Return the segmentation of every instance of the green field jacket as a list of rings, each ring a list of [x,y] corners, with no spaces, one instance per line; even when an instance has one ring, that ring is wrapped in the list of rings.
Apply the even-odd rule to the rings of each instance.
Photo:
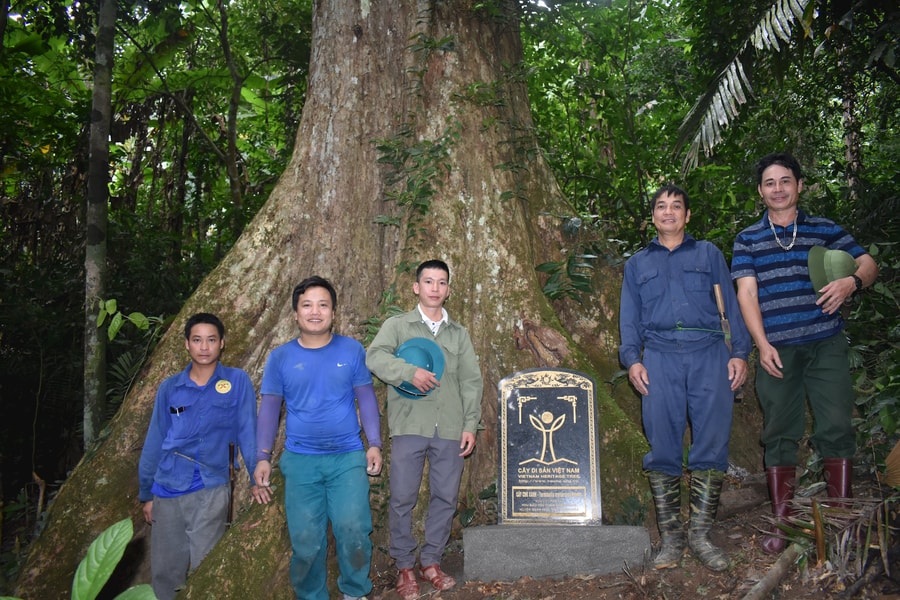
[[[475,434],[481,417],[481,404],[483,389],[483,381],[477,356],[467,330],[461,324],[449,319],[441,325],[437,335],[433,336],[416,307],[412,311],[389,318],[383,325],[368,349],[366,363],[371,372],[389,386],[387,396],[387,412],[390,435],[416,435],[431,437],[436,434],[443,439],[459,440],[464,431]],[[444,350],[445,368],[438,388],[422,398],[410,399],[400,395],[393,386],[412,380],[417,367],[395,356],[398,346],[412,337],[432,338]]]

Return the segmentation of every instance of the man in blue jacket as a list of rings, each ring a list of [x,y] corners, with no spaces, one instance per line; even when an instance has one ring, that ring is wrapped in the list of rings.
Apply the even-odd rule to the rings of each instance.
[[[256,404],[255,390],[247,374],[241,369],[225,367],[218,362],[224,346],[225,327],[216,316],[208,313],[198,313],[189,318],[184,328],[185,346],[192,360],[185,370],[166,379],[159,387],[139,464],[140,493],[145,520],[151,525],[151,578],[153,591],[160,600],[170,600],[185,583],[188,571],[195,569],[225,532],[230,496],[229,444],[236,444],[251,475],[255,466]],[[253,486],[252,495],[259,502],[268,501],[269,489]]]
[[[642,418],[651,451],[643,459],[653,495],[661,537],[661,548],[654,560],[655,569],[675,567],[686,548],[680,514],[683,465],[683,436],[690,421],[692,438],[686,466],[691,471],[689,545],[695,556],[710,570],[721,571],[728,567],[728,557],[707,538],[714,520],[727,467],[734,392],[745,382],[751,340],[742,320],[730,274],[722,253],[710,242],[696,240],[684,231],[691,214],[688,195],[675,185],[662,187],[651,200],[652,217],[658,236],[626,262],[621,296],[620,317],[620,360],[628,370],[630,381],[642,396]],[[718,284],[731,327],[730,345],[721,325],[714,293]]]

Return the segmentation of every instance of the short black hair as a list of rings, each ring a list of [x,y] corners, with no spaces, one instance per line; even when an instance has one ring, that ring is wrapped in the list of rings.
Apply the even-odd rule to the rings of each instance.
[[[656,201],[661,197],[665,195],[669,195],[675,197],[682,197],[686,212],[690,207],[690,200],[687,192],[678,186],[673,184],[666,184],[657,190],[653,195],[649,203],[650,213],[652,214],[655,208]]]
[[[332,309],[335,309],[337,305],[337,294],[332,284],[326,279],[317,275],[306,278],[294,287],[292,295],[292,308],[296,313],[299,297],[309,289],[315,287],[322,287],[328,291],[332,300]]]
[[[422,272],[426,269],[437,269],[442,270],[447,273],[448,281],[450,276],[450,271],[448,265],[444,261],[437,259],[431,259],[422,263],[417,267],[416,274],[416,280],[418,283]]]
[[[198,324],[210,324],[215,326],[218,332],[220,339],[224,339],[225,335],[225,327],[221,320],[216,315],[209,313],[202,312],[192,315],[187,321],[184,328],[184,338],[190,340],[191,331],[194,326]]]
[[[756,170],[757,184],[761,186],[763,173],[767,168],[773,165],[778,165],[791,170],[795,178],[799,181],[803,179],[803,174],[802,169],[798,161],[791,155],[787,153],[771,153],[761,158],[756,165]]]

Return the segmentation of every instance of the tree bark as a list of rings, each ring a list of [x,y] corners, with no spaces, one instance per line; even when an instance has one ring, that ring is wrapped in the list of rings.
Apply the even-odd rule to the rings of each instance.
[[[109,166],[109,136],[111,124],[112,73],[116,16],[116,3],[112,0],[103,0],[99,3],[90,133],[90,150],[86,215],[85,292],[84,380],[83,443],[86,450],[91,446],[104,419],[106,392],[106,327],[97,328],[98,300],[105,300],[106,275]]]
[[[617,368],[617,319],[620,276],[614,268],[597,268],[594,293],[582,306],[570,300],[548,302],[535,265],[564,257],[580,240],[563,233],[561,216],[571,213],[536,145],[525,84],[516,1],[490,2],[491,14],[466,0],[370,2],[319,1],[313,7],[313,48],[307,98],[292,160],[267,202],[220,265],[204,281],[183,308],[110,427],[111,433],[95,454],[87,454],[60,491],[43,532],[31,551],[17,588],[25,598],[57,598],[67,590],[77,564],[93,537],[128,513],[136,522],[136,542],[111,586],[123,587],[146,579],[146,533],[137,499],[137,463],[157,385],[185,364],[179,330],[186,317],[199,310],[217,312],[228,328],[223,362],[245,368],[257,383],[269,350],[296,335],[290,307],[290,289],[301,279],[314,273],[332,279],[338,291],[336,331],[362,339],[394,306],[405,310],[414,306],[412,269],[422,260],[439,257],[451,265],[450,314],[469,328],[484,374],[483,430],[463,477],[459,508],[477,508],[477,524],[494,523],[491,502],[476,497],[497,479],[497,384],[505,375],[536,366],[574,368],[597,378],[601,444],[600,466],[605,513],[614,513],[624,498],[643,495],[641,456],[647,450],[639,425],[601,387]],[[221,598],[224,586],[263,598],[291,597],[286,562],[290,554],[280,501],[265,507],[248,506],[246,481],[237,489],[238,520],[191,580],[185,598]],[[375,479],[372,490],[375,554],[373,570],[388,569],[386,515],[387,488],[385,476]],[[634,405],[634,396],[621,386],[617,393]]]

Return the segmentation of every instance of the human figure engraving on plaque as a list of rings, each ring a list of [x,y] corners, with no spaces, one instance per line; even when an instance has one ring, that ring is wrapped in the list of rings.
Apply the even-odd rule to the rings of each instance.
[[[542,444],[540,458],[533,458],[522,461],[518,464],[523,465],[534,462],[549,466],[560,462],[564,462],[572,464],[577,464],[577,462],[566,458],[557,458],[554,447],[553,440],[553,433],[559,430],[565,422],[566,418],[565,413],[554,420],[553,412],[548,411],[544,411],[539,418],[533,415],[528,415],[533,427],[542,433]],[[546,454],[549,451],[552,460],[546,460]]]

